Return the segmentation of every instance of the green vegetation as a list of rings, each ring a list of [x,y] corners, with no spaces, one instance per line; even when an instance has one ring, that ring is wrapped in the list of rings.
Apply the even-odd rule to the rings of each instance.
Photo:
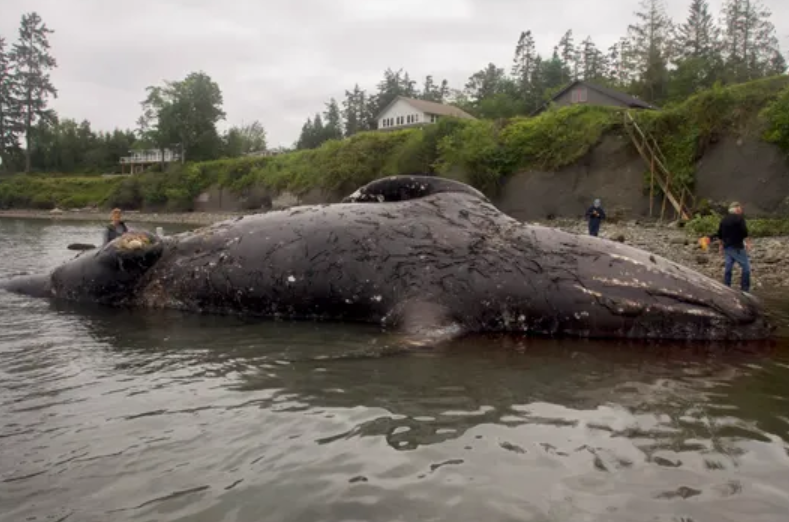
[[[747,223],[750,236],[754,238],[762,237],[783,236],[789,235],[789,218],[748,218]],[[715,214],[711,214],[703,216],[697,216],[685,225],[685,230],[693,237],[711,236],[717,232],[719,222],[722,216]]]
[[[0,154],[6,173],[23,170],[29,174],[0,176],[0,208],[68,208],[92,206],[189,211],[197,194],[215,184],[239,193],[291,191],[300,194],[314,189],[340,196],[373,179],[394,174],[432,174],[464,180],[494,197],[508,176],[523,170],[556,171],[581,159],[605,134],[622,132],[623,110],[596,106],[550,107],[537,117],[526,117],[572,80],[581,79],[627,92],[664,108],[659,111],[633,111],[640,126],[656,139],[677,182],[693,188],[695,163],[710,143],[724,135],[753,135],[789,150],[789,80],[769,12],[756,2],[725,0],[721,13],[722,23],[716,28],[707,0],[690,0],[686,20],[678,25],[672,21],[659,0],[641,0],[626,34],[606,51],[596,47],[590,36],[581,41],[570,29],[558,41],[552,56],[540,56],[531,30],[520,31],[510,71],[491,63],[471,75],[460,90],[426,75],[420,89],[407,72],[386,70],[381,81],[369,92],[355,84],[339,103],[334,98],[304,124],[294,152],[262,157],[243,157],[247,153],[266,149],[267,133],[259,121],[218,134],[216,124],[225,117],[221,88],[206,73],[193,72],[178,80],[147,88],[136,130],[94,132],[88,123],[60,117],[48,107],[48,99],[57,92],[47,72],[57,66],[48,42],[49,29],[37,13],[23,15],[16,43],[10,46],[0,36]],[[376,130],[376,116],[399,95],[456,105],[480,119],[443,119],[424,128],[382,132]],[[120,157],[137,148],[176,149],[188,162],[153,166],[145,173],[127,177],[100,177],[95,174],[118,171]],[[64,173],[40,176],[35,172]]]
[[[96,176],[92,177],[48,177],[29,175],[19,175],[4,179],[0,183],[0,208],[51,209],[57,206],[61,208],[83,208],[87,206],[102,204],[106,201],[108,195],[118,183],[119,179],[105,178]]]
[[[247,153],[266,149],[266,130],[259,121],[232,127],[220,136],[215,124],[225,117],[222,94],[218,85],[204,72],[192,72],[180,81],[166,81],[162,86],[148,86],[136,130],[93,131],[90,122],[62,117],[49,107],[49,99],[59,94],[50,77],[50,71],[59,65],[52,54],[49,36],[53,32],[35,11],[21,16],[16,42],[9,46],[6,36],[0,35],[0,160],[0,175],[22,171],[29,173],[41,172],[79,174],[116,173],[120,171],[120,158],[128,155],[132,149],[174,149],[188,160],[201,161],[225,157],[239,157]]]
[[[762,112],[761,116],[767,123],[764,135],[764,139],[779,146],[782,150],[789,154],[789,89],[783,90],[780,96],[766,107]]]
[[[785,133],[789,122],[789,76],[781,75],[726,87],[716,85],[691,97],[682,103],[667,107],[659,111],[640,111],[635,114],[636,120],[643,130],[655,139],[668,164],[668,168],[678,183],[693,189],[696,162],[711,142],[725,135],[741,135],[759,138],[765,128],[774,129],[770,141],[789,140],[789,134],[780,134],[782,127]]]
[[[599,48],[590,36],[581,36],[570,29],[549,46],[555,50],[549,55],[539,55],[534,32],[522,30],[514,47],[511,67],[489,63],[471,75],[461,88],[452,88],[446,80],[436,81],[428,74],[420,86],[406,70],[386,70],[381,80],[369,91],[357,85],[345,91],[342,103],[331,97],[322,112],[317,112],[304,123],[296,147],[300,149],[316,148],[326,141],[376,128],[376,116],[398,96],[453,104],[480,119],[505,119],[530,114],[573,80],[580,79],[626,92],[654,105],[663,106],[681,101],[716,84],[729,85],[782,74],[786,71],[786,61],[781,51],[770,11],[756,0],[724,0],[716,17],[707,0],[687,0],[686,16],[680,22],[671,19],[662,0],[641,0],[633,5],[633,17],[620,38],[607,49]]]
[[[251,188],[266,189],[274,193],[287,190],[299,194],[315,189],[334,194],[345,194],[374,179],[388,175],[427,173],[464,180],[494,197],[508,176],[523,170],[556,171],[579,160],[606,134],[622,132],[623,114],[620,108],[575,105],[561,108],[552,107],[535,117],[518,117],[507,120],[472,120],[447,118],[427,127],[387,132],[376,131],[360,132],[346,139],[325,141],[320,147],[265,157],[246,157],[175,165],[165,172],[151,172],[123,178],[96,178],[17,176],[0,182],[0,207],[48,208],[93,205],[185,211],[191,210],[194,197],[215,183],[241,194]],[[695,161],[710,141],[721,136],[748,134],[781,144],[789,115],[789,76],[779,76],[724,88],[718,87],[699,93],[682,103],[661,111],[634,111],[641,126],[656,138],[667,157],[670,167],[682,181],[692,185]]]

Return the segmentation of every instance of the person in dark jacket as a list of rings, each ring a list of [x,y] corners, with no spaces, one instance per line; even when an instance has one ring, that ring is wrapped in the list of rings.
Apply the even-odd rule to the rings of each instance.
[[[106,227],[104,231],[104,239],[103,244],[105,245],[128,231],[128,228],[122,219],[121,210],[116,208],[111,211],[111,222]]]
[[[720,221],[716,237],[720,243],[719,251],[725,258],[724,283],[731,288],[733,264],[737,263],[741,269],[741,288],[743,292],[749,292],[751,271],[748,252],[752,249],[746,221],[743,215],[743,210],[739,202],[732,202],[729,208],[729,213]]]
[[[601,204],[600,199],[595,199],[592,206],[587,210],[585,216],[588,220],[589,235],[593,236],[598,236],[601,222],[606,216]]]

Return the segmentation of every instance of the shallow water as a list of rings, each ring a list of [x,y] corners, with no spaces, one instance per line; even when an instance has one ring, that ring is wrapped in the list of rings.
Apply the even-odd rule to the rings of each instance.
[[[449,520],[454,521],[784,521],[789,508],[789,341],[743,346],[714,346],[538,340],[513,337],[466,338],[436,350],[404,354],[390,349],[395,340],[371,327],[276,323],[170,313],[131,312],[48,302],[0,293],[0,521],[187,521]],[[74,255],[65,244],[100,241],[96,225],[0,219],[0,276],[46,270]],[[785,324],[789,305],[773,303]]]

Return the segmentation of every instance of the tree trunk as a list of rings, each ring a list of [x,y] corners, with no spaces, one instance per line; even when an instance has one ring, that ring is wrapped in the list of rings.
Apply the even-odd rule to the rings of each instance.
[[[31,169],[31,138],[29,130],[26,134],[26,139],[25,162],[25,173],[30,173]],[[29,122],[28,127],[29,129]]]
[[[26,138],[25,161],[25,173],[30,173],[31,169],[31,139],[32,117],[32,94],[28,88],[27,102],[26,125]]]

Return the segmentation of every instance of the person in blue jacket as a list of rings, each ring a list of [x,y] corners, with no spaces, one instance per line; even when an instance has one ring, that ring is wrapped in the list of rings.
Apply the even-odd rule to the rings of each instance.
[[[601,222],[606,218],[605,212],[601,206],[601,202],[600,199],[595,199],[592,206],[587,210],[585,216],[588,220],[589,234],[592,236],[598,236]]]

